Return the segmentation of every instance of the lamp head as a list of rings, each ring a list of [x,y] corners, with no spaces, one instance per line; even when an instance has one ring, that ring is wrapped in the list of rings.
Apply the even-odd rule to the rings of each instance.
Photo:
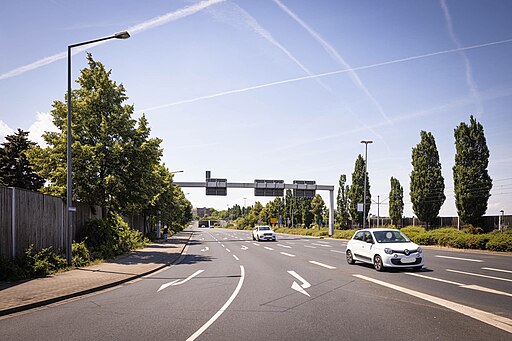
[[[368,144],[370,144],[374,142],[370,140],[369,140],[362,140],[361,143]]]
[[[114,37],[117,39],[126,39],[130,37],[130,34],[126,31],[122,31],[124,32],[121,32],[114,34]]]

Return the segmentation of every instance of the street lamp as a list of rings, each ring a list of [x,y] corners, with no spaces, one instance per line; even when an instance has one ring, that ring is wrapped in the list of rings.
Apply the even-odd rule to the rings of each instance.
[[[370,140],[362,140],[361,143],[365,144],[365,161],[364,180],[364,184],[363,203],[363,229],[365,228],[366,224],[366,193],[367,173],[367,150],[368,144],[370,144],[374,142]]]
[[[502,232],[502,226],[504,214],[504,210],[500,210],[501,215],[499,217],[499,231]]]
[[[171,171],[170,174],[182,173],[185,171],[181,170],[177,170],[179,171]]]
[[[68,46],[68,77],[67,110],[67,212],[68,217],[67,222],[67,230],[68,232],[66,252],[68,265],[71,265],[72,261],[72,225],[71,212],[76,211],[76,208],[72,207],[72,181],[71,148],[72,142],[71,129],[72,117],[71,113],[72,109],[71,92],[71,52],[72,48],[111,39],[126,39],[130,37],[129,33],[125,31],[106,37],[97,39],[74,44]]]

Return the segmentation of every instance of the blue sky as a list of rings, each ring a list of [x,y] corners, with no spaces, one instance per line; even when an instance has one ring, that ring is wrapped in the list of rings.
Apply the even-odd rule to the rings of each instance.
[[[206,170],[212,170],[212,176],[235,182],[251,182],[255,179],[312,180],[324,185],[337,185],[340,174],[347,174],[349,182],[357,155],[365,152],[360,140],[374,140],[368,150],[368,167],[372,198],[383,200],[389,195],[391,176],[398,178],[404,187],[406,216],[413,214],[409,196],[409,178],[411,171],[411,150],[420,140],[420,130],[431,131],[436,140],[445,179],[447,199],[440,212],[442,216],[456,216],[453,192],[452,171],[455,152],[453,133],[455,127],[473,115],[483,124],[491,155],[489,169],[494,184],[487,214],[512,213],[512,69],[512,20],[512,2],[507,0],[383,1],[300,0],[162,1],[93,1],[36,0],[3,2],[0,18],[0,140],[18,128],[31,131],[31,139],[39,142],[41,133],[51,128],[49,114],[53,100],[63,100],[67,85],[67,67],[65,55],[68,45],[129,30],[133,36],[127,40],[111,40],[102,45],[86,47],[94,57],[112,70],[112,78],[124,85],[138,117],[145,112],[154,135],[163,139],[164,161],[171,170],[185,170],[175,176],[175,181],[204,181]],[[268,198],[254,197],[251,190],[229,190],[227,197],[206,196],[203,189],[183,189],[194,206],[222,209],[235,204],[266,202]],[[73,59],[73,80],[86,64],[85,52],[76,50]],[[387,215],[386,201],[380,208],[381,215]],[[377,207],[374,203],[370,212],[376,215]],[[327,204],[328,193],[322,193]]]

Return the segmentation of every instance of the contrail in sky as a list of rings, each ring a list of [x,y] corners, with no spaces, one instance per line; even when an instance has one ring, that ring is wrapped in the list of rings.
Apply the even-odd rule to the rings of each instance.
[[[275,39],[271,33],[260,25],[256,19],[252,16],[245,10],[238,5],[234,3],[229,3],[232,7],[237,13],[237,17],[241,17],[242,20],[257,34],[279,49],[292,61],[302,70],[308,75],[315,75],[305,66],[286,48],[278,41]],[[316,80],[323,88],[332,93],[332,89],[331,89],[319,79]],[[231,15],[228,12],[227,15]]]
[[[466,80],[468,84],[471,94],[475,101],[477,106],[477,110],[482,114],[483,108],[481,102],[480,97],[476,83],[473,77],[472,68],[470,62],[468,58],[463,50],[459,51],[465,63],[466,75]],[[445,18],[448,31],[451,39],[457,48],[461,48],[462,47],[453,29],[452,20],[448,7],[445,0],[440,0],[440,4],[443,10]]]
[[[379,67],[422,59],[451,53],[458,52],[504,44],[512,42],[512,38],[509,39],[474,45],[458,48],[446,50],[420,55],[378,63],[357,67],[350,69],[345,69],[312,75],[305,76],[262,84],[238,89],[230,90],[214,94],[202,96],[190,99],[178,101],[144,109],[138,112],[147,112],[175,106],[224,96],[249,91],[290,83],[306,80],[324,77],[355,71],[365,70]]]
[[[125,29],[127,31],[132,35],[137,34],[144,31],[191,15],[203,10],[208,7],[225,1],[226,0],[206,0],[180,9],[148,20]],[[17,76],[29,71],[34,70],[67,57],[67,51],[65,51],[39,60],[27,65],[19,67],[0,75],[0,80],[1,80]],[[96,45],[100,45],[109,41],[98,42],[100,43],[91,44],[86,47],[84,46],[73,49],[73,55],[81,52]]]
[[[380,104],[368,90],[352,67],[345,61],[332,45],[331,45],[324,39],[315,31],[293,12],[279,0],[274,0],[275,3],[287,14],[292,18],[304,29],[325,49],[328,54],[342,66],[346,69],[351,71],[347,71],[353,83],[361,90],[365,93],[365,94],[378,109],[381,115],[385,118],[388,123],[392,123],[390,119],[386,114]]]

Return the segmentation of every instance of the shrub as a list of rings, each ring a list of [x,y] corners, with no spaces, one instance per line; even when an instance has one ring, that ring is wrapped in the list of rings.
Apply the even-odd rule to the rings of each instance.
[[[486,245],[487,250],[495,251],[512,252],[512,235],[508,234],[492,234],[489,240]]]
[[[23,263],[26,268],[26,273],[30,276],[36,277],[49,275],[54,273],[62,269],[66,268],[67,262],[65,258],[61,256],[59,251],[54,250],[52,247],[44,248],[37,252],[33,251],[33,244],[25,251],[25,258]]]
[[[91,260],[91,256],[89,250],[86,245],[84,240],[83,241],[78,243],[73,241],[72,246],[72,265],[75,267],[80,267],[85,266],[89,264]]]
[[[26,270],[22,267],[15,261],[8,258],[0,257],[0,281],[13,280],[21,279],[27,277]]]

